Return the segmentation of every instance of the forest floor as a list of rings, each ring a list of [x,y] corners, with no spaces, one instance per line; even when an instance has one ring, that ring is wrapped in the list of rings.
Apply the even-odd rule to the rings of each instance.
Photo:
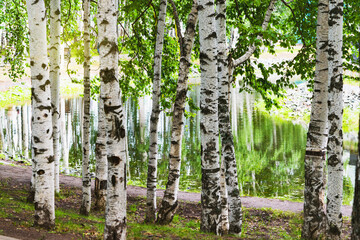
[[[207,234],[199,232],[201,207],[199,193],[179,192],[180,206],[174,220],[170,225],[164,226],[143,223],[146,205],[145,200],[146,189],[129,185],[127,190],[128,224],[128,239],[300,239],[302,219],[302,203],[298,203],[274,199],[265,199],[253,197],[242,197],[243,209],[243,228],[241,236],[228,235],[220,237],[211,234]],[[102,239],[104,224],[104,212],[93,211],[89,217],[85,217],[78,214],[79,207],[81,202],[81,178],[66,176],[61,175],[61,192],[56,198],[56,225],[55,229],[48,231],[33,227],[33,204],[27,203],[26,201],[31,173],[30,167],[3,160],[0,164],[0,235],[29,240],[34,239]],[[351,231],[349,217],[352,209],[348,206],[344,206],[343,211],[344,219],[344,229],[342,239],[348,239]],[[159,198],[163,192],[159,190]]]

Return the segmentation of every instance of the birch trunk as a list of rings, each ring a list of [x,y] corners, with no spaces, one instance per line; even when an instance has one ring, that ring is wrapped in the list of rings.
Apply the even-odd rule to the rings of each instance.
[[[157,173],[157,163],[158,143],[157,145],[158,137],[158,125],[160,110],[160,97],[161,75],[162,55],[164,36],[165,24],[166,16],[167,0],[161,0],[160,3],[159,16],[157,26],[157,32],[155,49],[154,60],[154,76],[153,81],[152,104],[152,111],[150,121],[150,132],[149,155],[148,167],[147,184],[147,202],[146,215],[145,222],[154,222],[156,215],[156,195]]]
[[[218,105],[219,117],[219,125],[222,147],[221,155],[224,162],[224,168],[225,172],[227,193],[229,209],[228,211],[229,233],[234,234],[240,234],[242,222],[241,201],[238,183],[237,168],[234,145],[232,130],[230,120],[230,115],[229,96],[230,84],[228,76],[228,56],[226,42],[226,0],[218,0],[216,8],[218,12],[217,19],[218,52],[217,61],[218,67],[219,101]],[[222,218],[225,218],[224,214]]]
[[[317,32],[315,78],[310,120],[307,137],[307,143],[304,163],[305,171],[304,204],[304,223],[302,229],[302,237],[305,239],[318,239],[324,235],[325,229],[325,181],[326,177],[324,171],[328,129],[327,128],[327,119],[328,113],[327,100],[328,78],[329,80],[328,69],[327,49],[328,45],[328,30],[329,32],[328,20],[329,0],[318,0]]]
[[[197,22],[197,1],[194,0],[191,12],[189,14],[184,37],[179,36],[181,39],[180,43],[184,43],[181,47],[181,56],[179,66],[179,72],[176,96],[173,113],[171,135],[171,143],[169,157],[169,172],[167,185],[158,215],[157,222],[161,224],[167,224],[171,222],[178,206],[178,195],[181,163],[182,140],[184,125],[184,115],[186,99],[188,87],[187,83],[188,81],[188,76],[191,63],[191,53],[195,37],[195,30]]]
[[[215,23],[214,0],[198,0],[199,22],[200,52],[201,84],[201,97],[200,101],[201,117],[200,127],[201,129],[201,153],[202,171],[201,212],[201,224],[200,229],[205,232],[211,232],[216,234],[220,233],[221,224],[220,187],[219,143],[218,112],[218,89],[217,76],[216,55],[217,37]]]
[[[27,5],[30,37],[29,41],[32,90],[32,146],[33,153],[32,158],[36,171],[35,180],[35,200],[34,198],[35,212],[34,225],[46,228],[52,228],[55,223],[54,188],[54,160],[52,144],[53,144],[52,133],[53,129],[51,116],[52,112],[51,103],[51,95],[48,65],[47,50],[46,27],[46,12],[45,5],[43,0],[27,1]]]
[[[89,215],[91,206],[91,179],[89,167],[90,147],[90,59],[91,61],[90,52],[90,34],[89,30],[90,26],[90,0],[83,0],[83,9],[84,13],[83,17],[84,27],[84,69],[84,92],[83,117],[83,121],[82,128],[83,126],[82,137],[82,196],[82,203],[80,209],[80,214]]]
[[[104,110],[106,118],[107,136],[107,153],[108,169],[107,192],[104,239],[109,240],[118,240],[126,239],[126,160],[125,141],[126,135],[125,126],[126,120],[124,116],[121,100],[121,92],[119,87],[118,72],[117,15],[118,17],[118,2],[115,0],[99,0],[98,5],[98,24],[99,34],[100,66],[101,92],[101,97],[104,103]]]
[[[61,14],[60,7],[60,0],[51,0],[50,3],[50,52],[49,50],[50,58],[50,65],[49,63],[50,70],[51,92],[52,115],[53,135],[53,147],[55,170],[55,191],[57,194],[60,190],[59,183],[59,173],[60,151],[59,141],[60,131],[60,111],[59,106],[60,92],[60,61],[61,63],[60,54]]]
[[[220,181],[220,185],[221,205],[221,233],[222,235],[230,233],[229,232],[229,216],[228,197],[226,185],[226,179],[225,175],[226,173],[224,156],[222,154],[221,159],[221,164]]]
[[[95,208],[98,210],[104,210],[106,205],[106,195],[107,177],[106,146],[106,123],[105,118],[104,107],[103,102],[101,98],[99,98],[98,109],[98,131],[97,136],[95,154],[96,152],[96,167],[95,190]]]
[[[355,184],[355,188],[353,204],[351,222],[352,233],[351,234],[351,240],[360,240],[360,129],[359,127],[358,137],[358,158],[356,163]],[[360,118],[359,119],[359,125],[360,127]],[[360,113],[359,116],[360,117]]]
[[[341,211],[343,188],[343,167],[342,156],[343,146],[342,125],[343,103],[343,84],[342,73],[343,75],[342,58],[343,18],[343,0],[330,0],[329,5],[329,44],[328,49],[329,71],[329,78],[330,80],[328,90],[329,97],[328,106],[328,111],[329,131],[327,148],[328,152],[328,181],[327,204],[327,220],[326,233],[328,239],[340,239],[342,224],[342,216]]]
[[[62,153],[63,165],[64,172],[65,174],[69,174],[69,140],[68,142],[66,127],[67,127],[66,122],[65,104],[65,100],[63,99],[62,98],[60,107],[61,109],[60,119],[61,129],[60,127],[61,135],[61,149]]]
[[[22,148],[24,158],[27,159],[29,159],[29,137],[28,132],[29,134],[28,123],[28,108],[26,104],[22,106],[22,118],[21,116],[22,122],[22,144],[23,150]]]

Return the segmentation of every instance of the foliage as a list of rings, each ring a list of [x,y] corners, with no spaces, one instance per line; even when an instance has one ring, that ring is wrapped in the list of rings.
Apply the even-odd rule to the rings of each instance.
[[[27,56],[29,40],[28,39],[27,17],[26,6],[26,2],[22,0],[2,0],[0,3],[0,30],[5,31],[5,39],[0,39],[0,42],[4,41],[4,45],[0,43],[0,57],[4,56],[4,63],[10,65],[8,72],[9,77],[14,81],[22,78],[25,74],[25,61]]]

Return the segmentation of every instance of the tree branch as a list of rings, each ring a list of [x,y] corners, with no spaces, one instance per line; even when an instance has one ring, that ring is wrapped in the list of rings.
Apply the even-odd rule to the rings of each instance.
[[[171,5],[173,10],[173,14],[176,26],[177,33],[178,37],[178,41],[180,46],[180,51],[182,54],[183,48],[183,37],[181,31],[181,26],[177,10],[176,6],[173,0],[168,0]]]
[[[235,68],[242,64],[244,62],[249,59],[256,49],[256,47],[254,43],[252,46],[250,46],[247,52],[237,59],[233,60],[233,67]],[[262,24],[262,31],[265,31],[267,28],[273,11],[275,7],[275,2],[276,4],[277,0],[271,0],[265,16],[264,20]],[[262,34],[259,34],[257,37],[258,40],[262,40],[263,36]]]
[[[306,47],[306,43],[305,43],[302,31],[299,25],[298,21],[296,21],[296,17],[294,11],[289,4],[290,3],[293,1],[286,2],[285,0],[281,0],[285,6],[289,8],[291,12],[295,22],[297,26],[298,30],[300,33],[302,41],[304,46]]]

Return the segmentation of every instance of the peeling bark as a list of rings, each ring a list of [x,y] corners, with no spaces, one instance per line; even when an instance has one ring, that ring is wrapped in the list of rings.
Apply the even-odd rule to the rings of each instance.
[[[329,0],[319,0],[318,6],[317,27],[316,60],[315,73],[314,90],[312,102],[310,121],[308,130],[306,150],[304,163],[305,171],[304,204],[304,223],[302,229],[302,238],[307,239],[318,239],[325,234],[325,182],[326,177],[324,172],[327,138],[328,131],[327,128],[327,118],[328,114],[327,99],[328,101],[327,93],[329,76],[328,71],[327,49],[328,45],[328,14]]]
[[[91,206],[91,179],[89,167],[90,147],[90,62],[91,58],[90,53],[90,30],[89,32],[90,24],[90,0],[83,0],[83,8],[84,37],[84,99],[83,109],[82,140],[82,203],[80,209],[80,214],[89,215]]]
[[[46,22],[46,12],[45,5],[43,0],[36,0],[34,1],[27,1],[27,5],[30,35],[29,41],[32,89],[32,119],[31,123],[32,127],[32,159],[35,170],[35,191],[34,202],[35,208],[34,225],[46,228],[52,228],[55,223],[54,186],[54,170],[53,141],[52,132],[53,134],[52,119],[51,94],[49,76],[47,53]]]
[[[189,15],[184,36],[184,38],[178,36],[183,40],[179,41],[184,44],[180,47],[181,51],[181,56],[179,66],[179,72],[176,97],[174,105],[171,134],[171,144],[169,156],[169,172],[167,185],[158,215],[157,222],[161,224],[167,224],[171,222],[176,212],[178,205],[178,195],[181,163],[182,138],[184,126],[184,115],[187,92],[188,88],[187,84],[189,71],[190,69],[191,53],[195,37],[195,30],[197,22],[197,5],[195,0],[193,3],[192,9]]]
[[[156,192],[157,176],[157,172],[158,134],[158,124],[160,111],[160,98],[161,74],[162,56],[164,36],[167,4],[167,0],[161,0],[160,3],[159,15],[157,26],[157,32],[155,49],[154,60],[154,76],[153,81],[152,104],[152,111],[150,121],[150,132],[149,155],[148,167],[147,184],[147,202],[146,215],[145,222],[154,222],[156,215]]]
[[[327,214],[326,239],[340,239],[342,224],[342,215],[341,210],[343,190],[343,164],[342,160],[343,144],[342,126],[343,106],[343,80],[342,76],[343,72],[342,61],[343,19],[343,0],[330,0],[329,5],[329,44],[328,49],[329,71],[328,102],[328,130],[329,128],[327,148],[328,154],[328,181],[327,204],[326,208]]]

